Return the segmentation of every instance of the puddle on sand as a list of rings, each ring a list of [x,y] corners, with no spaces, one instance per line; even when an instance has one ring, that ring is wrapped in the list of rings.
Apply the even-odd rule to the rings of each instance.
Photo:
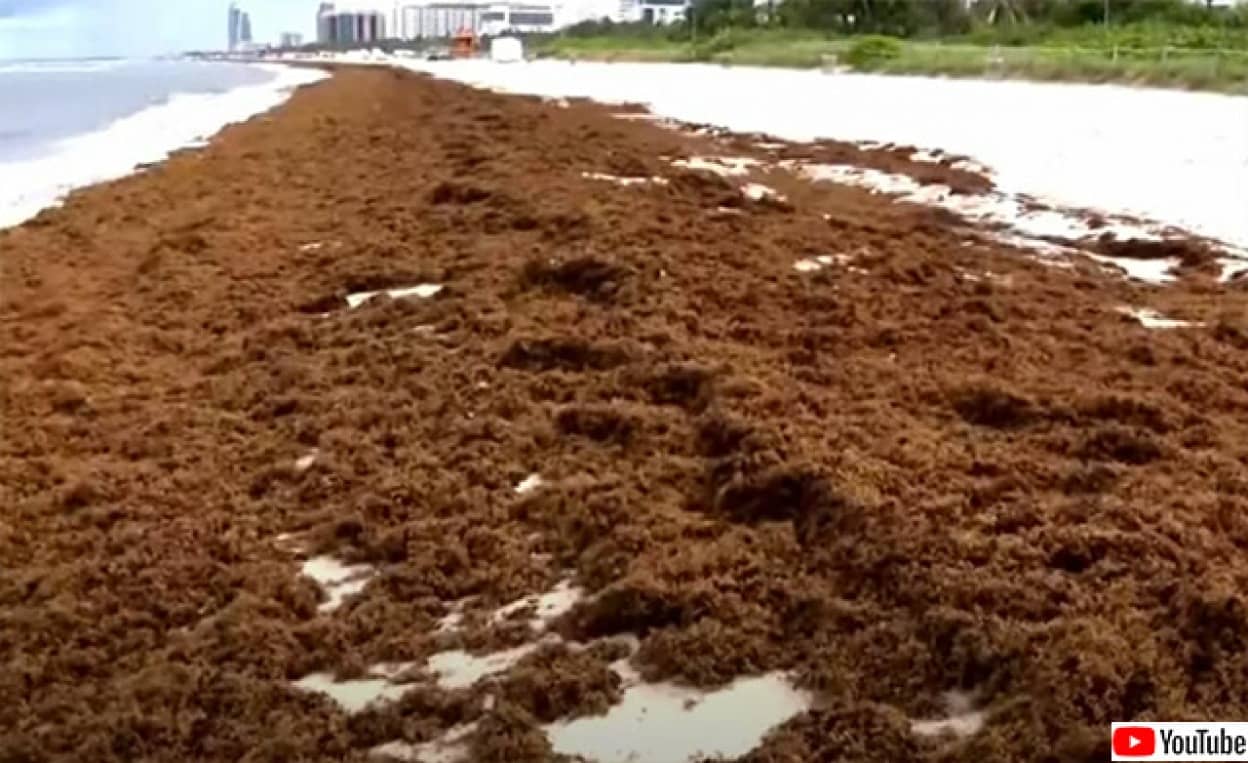
[[[766,185],[755,183],[747,183],[742,188],[742,193],[749,199],[756,202],[768,198],[784,201],[785,197]]]
[[[849,165],[819,164],[788,161],[779,163],[782,167],[796,171],[815,182],[830,182],[859,187],[875,193],[897,195],[902,201],[940,207],[976,221],[1007,225],[1025,241],[1037,240],[1042,243],[1051,238],[1079,239],[1111,232],[1117,238],[1157,239],[1159,235],[1154,230],[1126,221],[1110,220],[1103,226],[1095,229],[1078,216],[1058,210],[1038,209],[1019,198],[1000,193],[974,194],[957,194],[944,184],[921,184],[909,176]]]
[[[796,261],[793,267],[799,272],[813,272],[828,266],[837,265],[847,266],[853,259],[852,255],[842,254],[834,255],[821,255]],[[867,272],[857,268],[850,268],[850,270],[861,272]]]
[[[306,549],[304,541],[295,533],[288,532],[279,534],[274,540],[275,545],[280,549],[286,552],[294,554],[302,554]]]
[[[410,683],[394,683],[394,677],[415,667],[416,662],[373,665],[366,678],[335,682],[330,673],[314,673],[295,681],[292,685],[302,690],[320,692],[332,698],[348,713],[357,713],[373,702],[397,700],[418,684]],[[450,691],[470,687],[479,680],[511,669],[522,659],[546,643],[559,641],[557,637],[549,637],[541,642],[526,644],[511,649],[476,657],[462,650],[443,651],[432,655],[425,664],[425,669],[434,675],[439,688]]]
[[[452,603],[447,614],[438,620],[435,630],[438,633],[445,633],[457,630],[462,626],[464,618],[464,608],[470,600],[466,598]]]
[[[985,176],[992,176],[992,172],[989,168],[970,159],[959,159],[948,164],[952,169],[965,171]],[[910,162],[923,163],[944,164],[948,157],[944,155],[921,149],[909,155]]]
[[[556,722],[543,727],[556,753],[582,757],[593,763],[640,763],[647,760],[680,763],[708,756],[736,757],[754,749],[771,729],[811,707],[811,694],[793,687],[787,675],[777,672],[740,679],[717,691],[704,691],[668,683],[645,684],[627,658],[610,665],[622,679],[623,699],[601,716]],[[547,634],[540,640],[491,654],[475,656],[459,649],[432,654],[423,664],[423,672],[433,677],[438,687],[448,691],[467,689],[483,679],[506,672],[543,646],[562,642],[558,634]],[[294,683],[297,688],[326,694],[348,713],[357,713],[375,702],[397,700],[415,684],[397,684],[394,679],[415,668],[418,662],[374,665],[365,678],[336,682],[329,673],[311,674]],[[370,756],[381,759],[430,763],[457,763],[468,759],[467,737],[475,731],[475,725],[457,726],[435,741],[413,744],[397,740],[372,748]],[[566,578],[549,591],[512,602],[492,612],[491,619],[496,623],[528,608],[534,609],[528,625],[538,634],[585,595]],[[453,603],[437,630],[450,630],[459,626],[467,600]],[[350,569],[331,559],[325,565],[337,574]],[[628,639],[631,653],[637,652],[636,638]],[[485,710],[490,712],[493,700],[486,699]]]
[[[410,297],[427,298],[434,296],[446,288],[439,284],[422,284],[412,287],[362,292],[347,295],[346,299],[349,309],[357,308],[369,300],[382,294],[386,294],[392,299],[402,299]]]
[[[611,182],[621,186],[629,186],[653,184],[660,185],[668,185],[668,179],[659,176],[647,177],[627,177],[595,172],[582,172],[581,175],[584,178]]]
[[[1074,269],[1074,264],[1065,258],[1076,256],[1084,253],[1079,250],[1056,243],[1005,232],[992,232],[988,237],[993,240],[1005,245],[1019,249],[1028,250],[1034,253],[1034,259],[1050,267],[1055,267],[1065,269]],[[968,242],[966,245],[973,245]]]
[[[314,449],[309,452],[295,461],[294,466],[295,471],[299,473],[306,471],[314,465],[319,456],[319,449]]]
[[[411,662],[377,664],[371,667],[367,677],[336,682],[331,673],[313,673],[292,683],[295,687],[305,691],[319,692],[330,697],[348,713],[359,712],[374,702],[397,700],[418,684],[411,683],[395,683],[394,678],[414,668],[418,664]],[[479,680],[511,669],[522,659],[547,643],[557,642],[559,637],[548,637],[541,641],[482,656],[474,656],[462,650],[453,650],[436,653],[429,658],[424,665],[425,670],[434,675],[438,688],[451,691],[470,687]]]
[[[685,169],[707,171],[726,177],[746,175],[754,167],[760,164],[759,160],[747,157],[695,157],[688,159],[677,159],[672,162],[673,166]]]
[[[922,185],[909,176],[849,165],[813,164],[795,161],[782,161],[778,166],[798,172],[814,182],[830,182],[863,188],[874,193],[896,195],[900,201],[938,207],[982,223],[1007,226],[1009,230],[998,233],[998,238],[1009,245],[1036,251],[1047,256],[1068,256],[1080,254],[1119,269],[1132,279],[1155,284],[1163,284],[1177,280],[1170,272],[1179,262],[1174,259],[1147,260],[1106,256],[1052,243],[1051,239],[1077,240],[1109,234],[1118,239],[1161,240],[1164,232],[1160,227],[1115,217],[1095,229],[1078,212],[1036,208],[1021,198],[1001,193],[971,194],[956,194],[947,186],[939,184]],[[1235,251],[1227,247],[1228,256],[1221,258],[1221,280],[1227,280],[1235,264],[1241,262]]]
[[[500,607],[491,614],[491,621],[497,624],[503,622],[519,611],[532,607],[534,611],[528,622],[530,628],[536,632],[542,632],[548,627],[549,623],[571,610],[585,595],[584,590],[578,586],[573,585],[569,579],[563,579],[554,588],[541,594],[528,596],[514,601]]]
[[[438,739],[420,744],[413,744],[397,740],[372,748],[370,755],[377,758],[417,763],[457,763],[466,759],[469,753],[466,738],[476,730],[477,723],[454,726]]]
[[[628,112],[626,113],[614,113],[610,116],[614,118],[624,120],[653,121],[663,124],[670,124],[671,120],[652,113],[644,112]]]
[[[646,761],[681,763],[707,757],[737,758],[755,748],[769,730],[808,709],[813,701],[809,693],[795,689],[781,672],[739,679],[723,689],[707,692],[666,683],[644,684],[626,659],[611,666],[624,680],[624,698],[604,715],[557,722],[543,727],[556,754],[578,755],[596,763],[639,763]]]
[[[347,565],[329,556],[320,556],[304,561],[300,573],[311,578],[321,586],[328,598],[317,607],[320,612],[331,612],[341,606],[348,597],[362,591],[372,577],[377,573],[373,566],[366,564]]]
[[[427,668],[437,676],[438,687],[448,690],[468,688],[479,680],[508,670],[525,657],[534,652],[543,644],[557,642],[558,638],[549,638],[537,643],[525,644],[514,648],[481,656],[474,656],[462,650],[445,651],[432,655],[427,662]]]
[[[548,634],[539,640],[501,651],[478,656],[459,649],[434,653],[423,664],[424,671],[433,676],[439,688],[446,690],[466,689],[480,680],[509,670],[525,657],[547,644],[559,643],[563,640],[556,634]],[[297,688],[324,693],[332,698],[348,713],[358,712],[374,701],[398,699],[415,685],[410,683],[395,683],[393,679],[417,666],[415,662],[380,663],[370,667],[366,678],[335,682],[330,673],[313,673],[293,683]],[[495,610],[490,619],[497,624],[511,615],[530,607],[534,610],[527,623],[535,634],[541,634],[551,621],[569,611],[585,595],[583,590],[564,578],[549,591],[517,600]],[[323,556],[305,562],[303,572],[321,584],[331,596],[331,601],[321,605],[322,612],[337,607],[345,596],[360,590],[376,571],[370,565],[344,565],[331,557]],[[469,600],[464,599],[451,604],[449,613],[438,622],[436,632],[450,632],[459,628],[464,618],[464,609]]]
[[[1167,318],[1156,311],[1148,308],[1138,308],[1123,306],[1116,308],[1117,312],[1135,318],[1144,328],[1163,329],[1170,329],[1192,327],[1203,327],[1203,323]]]
[[[1179,261],[1173,258],[1145,259],[1114,257],[1085,252],[1084,254],[1100,263],[1114,267],[1124,272],[1128,278],[1154,284],[1164,284],[1177,280],[1171,271],[1179,265]]]
[[[532,473],[514,487],[515,493],[523,495],[533,491],[545,484],[541,475],[537,473]]]
[[[463,650],[450,650],[431,655],[425,667],[437,676],[438,685],[445,689],[467,688],[482,678],[508,670],[525,657],[547,643],[556,643],[561,640],[557,635],[549,634],[538,642],[526,644],[510,649],[476,657]],[[531,608],[533,613],[528,620],[529,628],[535,633],[543,633],[551,622],[570,611],[577,602],[584,598],[584,590],[572,584],[571,580],[565,578],[548,591],[516,600],[494,610],[489,617],[493,624],[501,623],[520,611]],[[465,600],[452,605],[451,612],[439,621],[438,631],[444,632],[456,629],[462,623]]]
[[[974,695],[959,691],[945,692],[943,699],[948,717],[940,720],[921,720],[911,721],[911,732],[920,736],[940,736],[946,734],[962,737],[973,735],[983,727],[987,717],[986,711],[975,709]]]
[[[373,676],[336,682],[331,673],[312,673],[292,683],[295,687],[304,691],[321,693],[332,699],[347,713],[358,713],[374,702],[395,700],[401,697],[412,686],[391,683],[386,677]]]

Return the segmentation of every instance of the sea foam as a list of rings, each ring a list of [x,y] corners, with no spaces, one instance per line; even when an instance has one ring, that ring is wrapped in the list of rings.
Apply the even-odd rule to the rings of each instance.
[[[116,179],[134,172],[139,166],[165,160],[173,150],[200,145],[223,128],[273,108],[285,101],[296,88],[326,78],[328,73],[316,69],[266,65],[276,76],[263,84],[244,86],[221,93],[176,94],[166,102],[122,118],[97,131],[63,140],[56,144],[50,153],[33,159],[0,163],[0,228],[21,224],[43,209],[58,204],[71,190],[95,183]]]

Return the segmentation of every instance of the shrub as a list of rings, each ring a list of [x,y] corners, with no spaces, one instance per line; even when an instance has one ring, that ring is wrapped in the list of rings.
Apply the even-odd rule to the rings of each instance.
[[[708,61],[718,54],[730,52],[741,44],[748,34],[743,30],[727,28],[716,32],[713,36],[699,40],[693,47],[693,59],[701,61]]]
[[[901,41],[893,37],[878,35],[869,35],[856,40],[844,54],[844,62],[856,69],[868,69],[877,67],[883,63],[898,58],[903,50]]]

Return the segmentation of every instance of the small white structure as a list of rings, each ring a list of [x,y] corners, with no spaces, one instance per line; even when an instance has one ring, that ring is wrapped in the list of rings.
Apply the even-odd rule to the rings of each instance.
[[[519,38],[507,36],[494,38],[490,44],[490,57],[493,62],[507,63],[518,62],[524,60],[523,44]]]
[[[636,23],[643,22],[659,25],[664,25],[678,23],[685,19],[693,0],[622,0],[619,9],[619,21]]]

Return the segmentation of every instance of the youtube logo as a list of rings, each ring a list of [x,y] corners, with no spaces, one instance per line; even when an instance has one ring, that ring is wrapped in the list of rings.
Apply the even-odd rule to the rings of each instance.
[[[1127,723],[1111,723],[1111,760],[1126,763],[1133,761],[1156,761],[1181,763],[1248,762],[1248,722],[1151,722],[1138,721]]]
[[[1156,736],[1153,728],[1141,726],[1124,726],[1113,729],[1112,748],[1115,757],[1146,757],[1153,756],[1156,751]]]

